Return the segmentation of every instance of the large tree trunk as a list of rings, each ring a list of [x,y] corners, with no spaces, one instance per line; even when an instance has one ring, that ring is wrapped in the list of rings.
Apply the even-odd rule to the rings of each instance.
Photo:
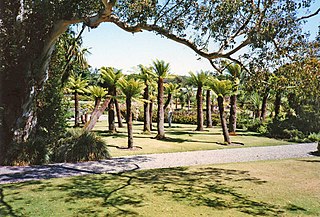
[[[281,98],[281,94],[282,93],[278,92],[277,91],[276,96],[274,103],[275,116],[274,117],[275,119],[278,118],[279,114],[280,114]]]
[[[74,93],[75,110],[75,116],[74,127],[78,127],[80,126],[79,119],[79,112],[80,114],[79,109],[79,96],[77,92]]]
[[[230,133],[235,134],[236,130],[237,111],[237,96],[235,95],[231,95],[230,98],[230,108],[229,125],[229,129]]]
[[[208,90],[206,92],[206,118],[207,122],[206,124],[207,128],[212,128],[212,120],[211,105],[211,92],[212,91]]]
[[[266,119],[267,111],[267,101],[269,94],[269,88],[267,88],[265,93],[263,97],[261,109],[261,115],[260,120],[263,121]]]
[[[38,94],[42,89],[47,76],[47,69],[56,38],[66,30],[67,26],[61,22],[45,27],[47,25],[43,20],[36,25],[32,27],[27,24],[23,26],[18,17],[22,17],[20,7],[23,8],[22,1],[7,1],[2,3],[0,11],[3,31],[0,31],[1,45],[0,61],[3,65],[0,68],[0,165],[3,165],[9,148],[13,143],[26,141],[32,133],[37,122],[36,103],[36,98]],[[37,14],[33,12],[34,16],[28,16],[30,25],[37,20],[33,20]],[[38,31],[35,34],[35,26]]]
[[[131,102],[131,98],[127,98],[126,101],[126,114],[127,112],[126,117],[127,126],[128,136],[128,149],[132,149],[133,147],[133,136],[132,119]]]
[[[197,93],[197,98],[196,96],[197,100],[197,126],[196,131],[201,131],[205,130],[203,128],[203,101],[202,90],[202,86],[198,86]]]
[[[157,127],[158,133],[156,137],[156,139],[161,139],[165,138],[164,123],[164,108],[163,104],[164,94],[163,78],[159,78],[158,81],[158,97],[157,95],[158,100],[158,104],[157,119]]]
[[[91,131],[94,127],[100,117],[106,109],[108,107],[110,100],[110,98],[106,98],[103,103],[99,109],[100,100],[98,105],[97,103],[97,106],[95,106],[94,110],[91,115],[90,119],[85,125],[83,129],[86,131]]]
[[[119,103],[117,99],[115,99],[115,105],[117,117],[118,123],[118,127],[121,128],[123,127],[121,112]]]
[[[224,142],[228,144],[231,144],[231,142],[228,130],[225,116],[224,112],[223,97],[219,96],[218,97],[218,103],[220,119],[223,133],[224,138]]]
[[[146,132],[150,132],[150,121],[149,106],[149,102],[144,102],[144,124],[143,131]],[[149,87],[147,84],[144,90],[144,100],[150,101],[149,100]]]

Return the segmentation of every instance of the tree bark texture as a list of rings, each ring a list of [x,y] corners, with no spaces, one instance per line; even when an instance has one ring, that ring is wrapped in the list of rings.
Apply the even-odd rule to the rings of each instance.
[[[229,129],[230,133],[235,133],[236,131],[237,114],[237,96],[235,95],[231,95],[230,98],[230,108],[229,125]]]
[[[143,131],[146,132],[150,132],[150,116],[149,111],[150,103],[148,102],[144,102],[144,124]],[[144,100],[145,100],[149,101],[149,87],[147,84],[144,90]]]
[[[224,138],[224,142],[228,144],[231,144],[231,142],[228,130],[225,116],[224,111],[224,107],[223,102],[224,100],[222,96],[218,96],[218,103],[220,119],[223,133]]]
[[[133,136],[132,119],[132,111],[131,107],[132,107],[131,105],[132,101],[131,103],[131,98],[127,98],[126,101],[126,118],[128,135],[128,149],[132,149],[133,147]]]
[[[207,128],[212,128],[212,120],[211,105],[211,92],[212,91],[208,90],[206,92],[206,118],[207,122],[206,124]]]
[[[203,125],[203,99],[202,90],[202,86],[198,86],[197,93],[197,98],[196,96],[197,100],[197,126],[196,131],[202,131],[204,130]]]
[[[159,78],[158,81],[158,97],[157,95],[158,100],[158,104],[157,119],[157,129],[158,133],[156,137],[156,139],[161,139],[165,138],[164,123],[164,108],[163,104],[164,96],[164,85],[163,87],[164,82],[163,78]]]
[[[18,143],[26,141],[32,133],[37,123],[36,99],[39,93],[42,89],[47,76],[47,70],[54,43],[58,36],[67,29],[67,25],[59,21],[54,24],[48,25],[47,23],[34,21],[38,30],[36,38],[32,29],[27,25],[22,25],[21,20],[16,19],[20,14],[21,1],[12,2],[6,1],[1,6],[2,30],[0,33],[1,45],[1,51],[0,55],[1,61],[5,67],[1,67],[0,78],[0,165],[4,165],[8,148],[14,143]],[[35,19],[36,13],[34,17],[30,16],[28,21]]]

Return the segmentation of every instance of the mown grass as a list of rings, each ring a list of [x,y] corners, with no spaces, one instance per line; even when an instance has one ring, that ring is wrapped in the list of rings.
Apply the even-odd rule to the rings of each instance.
[[[195,131],[196,127],[195,125],[183,124],[173,124],[173,128],[165,128],[166,132],[166,140],[159,140],[153,139],[156,135],[157,131],[152,131],[151,134],[146,134],[142,132],[143,127],[142,122],[134,122],[133,130],[134,132],[134,145],[139,147],[133,150],[120,149],[127,146],[127,134],[126,127],[122,128],[117,128],[118,133],[112,134],[107,131],[107,121],[99,121],[93,130],[105,139],[110,149],[111,156],[119,156],[143,154],[161,153],[206,150],[211,150],[228,148],[241,147],[264,146],[269,146],[291,144],[288,142],[260,136],[259,134],[250,132],[243,132],[239,131],[236,136],[231,137],[232,142],[243,145],[237,146],[228,146],[222,145],[223,141],[223,136],[220,127],[208,128],[201,132]],[[156,126],[154,126],[155,130]]]
[[[90,216],[223,216],[320,216],[320,177],[319,168],[320,162],[319,158],[313,158],[258,162],[238,163],[209,166],[187,167],[138,171],[116,174],[93,175],[11,184],[2,185],[0,195],[0,216]]]

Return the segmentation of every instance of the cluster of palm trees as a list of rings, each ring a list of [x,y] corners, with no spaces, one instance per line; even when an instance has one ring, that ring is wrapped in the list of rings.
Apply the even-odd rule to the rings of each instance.
[[[121,70],[110,67],[101,67],[100,72],[99,85],[92,85],[88,86],[88,82],[79,76],[71,75],[67,87],[68,92],[74,94],[75,108],[75,127],[79,126],[79,94],[89,93],[93,100],[94,104],[90,119],[84,126],[84,131],[91,131],[99,118],[105,110],[108,110],[108,126],[110,132],[116,132],[116,125],[115,118],[117,114],[118,126],[119,128],[123,127],[122,118],[119,102],[119,98],[125,98],[126,106],[126,120],[128,131],[128,148],[133,148],[132,118],[132,101],[143,102],[143,111],[144,120],[143,131],[149,134],[152,129],[152,119],[154,102],[156,97],[157,111],[157,134],[155,138],[160,140],[165,138],[165,129],[164,125],[165,111],[169,105],[171,107],[173,95],[178,99],[177,94],[181,89],[179,84],[167,82],[174,76],[170,73],[170,65],[162,60],[155,60],[151,66],[147,66],[139,65],[139,74],[135,75],[124,75]],[[201,71],[197,73],[190,72],[188,83],[195,85],[197,89],[196,97],[197,101],[197,131],[204,131],[203,102],[203,91],[206,90],[206,101],[207,127],[212,127],[211,112],[211,92],[213,92],[217,99],[224,138],[225,143],[231,144],[229,132],[235,133],[236,129],[236,97],[241,71],[241,67],[236,64],[227,63],[225,68],[229,76],[224,76],[223,80],[208,72]],[[230,96],[231,106],[230,112],[229,131],[225,116],[225,111],[224,98]],[[190,103],[194,90],[191,86],[186,86],[182,94],[186,97],[189,111]]]

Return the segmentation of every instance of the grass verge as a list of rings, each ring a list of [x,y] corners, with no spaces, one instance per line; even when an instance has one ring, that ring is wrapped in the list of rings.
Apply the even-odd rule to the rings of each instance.
[[[319,158],[313,158],[258,162],[238,163],[218,165],[137,171],[117,174],[91,175],[3,185],[1,186],[0,205],[0,216],[127,216],[272,216],[320,216],[320,187]]]
[[[119,156],[145,154],[159,153],[180,152],[202,150],[211,150],[228,148],[241,147],[264,146],[284,145],[289,144],[289,142],[260,136],[259,134],[250,132],[238,132],[236,136],[231,137],[232,142],[241,143],[241,146],[225,146],[220,144],[223,143],[223,136],[220,127],[208,128],[201,132],[195,131],[196,127],[195,125],[183,124],[173,124],[173,128],[166,128],[166,140],[159,140],[153,139],[156,135],[156,131],[152,131],[151,134],[146,134],[142,132],[143,127],[142,122],[135,122],[133,127],[134,139],[134,145],[140,147],[132,150],[122,149],[118,147],[127,147],[127,133],[126,128],[117,128],[118,133],[112,134],[107,131],[107,125],[106,121],[99,121],[94,129],[108,144],[111,156],[115,157]]]

